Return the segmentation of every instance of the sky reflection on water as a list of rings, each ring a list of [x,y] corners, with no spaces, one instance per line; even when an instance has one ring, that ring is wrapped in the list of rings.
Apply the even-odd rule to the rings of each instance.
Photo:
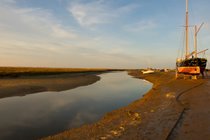
[[[94,84],[87,86],[80,87],[75,89],[59,92],[45,92],[34,94],[29,95],[21,97],[15,97],[0,99],[0,132],[0,139],[34,139],[45,136],[54,134],[69,128],[77,127],[81,125],[93,122],[99,119],[107,112],[127,105],[133,101],[139,98],[146,92],[151,88],[152,84],[139,79],[135,79],[129,76],[124,72],[120,72],[116,73],[109,73],[100,75],[102,80]]]

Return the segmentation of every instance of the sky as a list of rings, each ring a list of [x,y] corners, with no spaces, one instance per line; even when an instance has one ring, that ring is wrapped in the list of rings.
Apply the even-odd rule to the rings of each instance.
[[[182,51],[184,46],[184,34],[185,14],[185,0],[0,0],[0,66],[54,67],[83,68],[145,68],[149,67],[158,68],[175,68],[175,63],[176,59]],[[190,26],[199,25],[203,22],[205,23],[198,35],[198,49],[202,50],[210,47],[210,15],[209,0],[189,0],[189,4]],[[210,49],[205,56],[210,60]],[[193,27],[190,30],[190,37],[193,37]],[[193,43],[190,43],[190,46],[193,50]]]

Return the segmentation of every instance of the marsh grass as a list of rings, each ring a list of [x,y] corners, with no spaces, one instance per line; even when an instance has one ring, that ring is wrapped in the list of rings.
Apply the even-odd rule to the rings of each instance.
[[[32,67],[0,67],[0,77],[11,77],[28,76],[45,75],[63,74],[68,73],[85,73],[100,72],[117,71],[122,71],[122,69],[116,69],[98,68],[50,68]]]

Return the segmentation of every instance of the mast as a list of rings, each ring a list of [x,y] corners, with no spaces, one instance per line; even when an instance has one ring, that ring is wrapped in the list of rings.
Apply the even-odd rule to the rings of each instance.
[[[185,56],[186,60],[188,57],[189,45],[188,41],[189,43],[188,39],[189,41],[188,36],[188,25],[189,27],[188,23],[189,25],[188,21],[189,23],[188,18],[188,0],[186,0],[186,24],[185,29],[186,27],[185,31],[186,29],[186,52]]]
[[[194,30],[194,48],[195,58],[197,58],[197,25],[195,25],[194,28],[195,32]]]
[[[194,34],[194,48],[195,50],[194,49],[195,57],[196,59],[197,57],[197,53],[198,55],[197,50],[197,35],[201,28],[204,24],[203,22],[199,27],[198,29],[196,24],[194,28],[195,29]]]

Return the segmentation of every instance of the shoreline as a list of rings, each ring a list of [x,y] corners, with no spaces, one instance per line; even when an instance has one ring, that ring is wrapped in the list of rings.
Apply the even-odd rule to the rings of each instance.
[[[61,91],[73,89],[82,86],[87,86],[96,82],[100,80],[99,74],[104,73],[102,72],[94,72],[90,73],[79,73],[75,74],[73,73],[67,74],[49,75],[45,75],[43,74],[39,76],[22,76],[14,78],[1,78],[0,81],[0,99],[3,98],[17,96],[24,96],[30,94],[35,94],[39,92],[52,91]]]
[[[203,88],[200,86],[205,86],[205,90],[200,89],[207,95],[209,90],[206,88],[208,85],[208,79],[188,80],[179,79],[177,80],[174,79],[174,72],[166,72],[168,73],[161,72],[153,74],[148,75],[144,75],[140,74],[140,71],[130,71],[127,73],[135,78],[144,79],[153,83],[154,84],[151,90],[144,95],[141,99],[138,99],[127,106],[113,111],[108,113],[100,120],[92,124],[84,125],[78,128],[74,128],[52,136],[47,137],[42,139],[46,140],[69,139],[79,140],[80,139],[99,139],[103,140],[110,139],[120,139],[124,140],[129,139],[175,139],[173,138],[186,139],[205,138],[200,131],[202,131],[202,128],[199,130],[193,126],[191,127],[188,123],[185,127],[183,118],[186,118],[190,109],[189,105],[191,100],[197,100],[196,94],[194,92],[198,88]],[[205,126],[206,131],[210,123],[210,119],[208,119],[210,114],[210,110],[207,111],[208,115],[203,117],[208,120]],[[192,117],[193,118],[188,118],[188,122],[197,120],[197,122],[202,121]],[[190,94],[195,94],[193,98],[189,98]],[[191,116],[197,114],[197,112],[191,112]],[[186,130],[194,130],[194,131],[190,133]],[[198,132],[195,134],[195,128]],[[205,134],[209,136],[208,131]],[[209,109],[203,109],[205,111]]]
[[[87,86],[96,82],[100,80],[100,76],[97,76],[103,73],[119,71],[125,71],[122,69],[118,69],[96,68],[51,68],[29,67],[0,67],[0,99],[3,98],[17,96],[24,96],[28,94],[34,94],[38,92],[53,91],[61,91],[68,90],[82,86]]]

